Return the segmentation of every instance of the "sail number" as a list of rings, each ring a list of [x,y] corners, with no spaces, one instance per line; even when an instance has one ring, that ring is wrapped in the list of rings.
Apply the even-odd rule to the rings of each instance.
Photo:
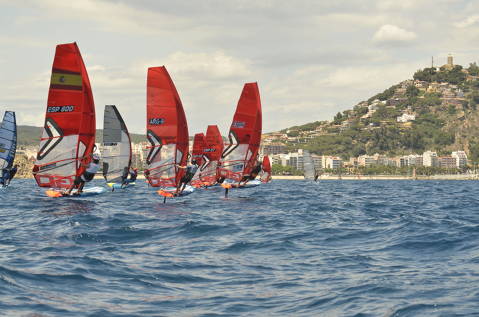
[[[51,106],[47,107],[47,112],[50,113],[67,112],[73,112],[74,110],[74,106],[72,105],[69,105],[65,106]]]
[[[165,120],[162,118],[152,118],[149,120],[149,124],[152,125],[159,125],[163,124]]]
[[[244,128],[246,125],[246,123],[241,121],[233,121],[232,126],[232,127],[239,128]]]

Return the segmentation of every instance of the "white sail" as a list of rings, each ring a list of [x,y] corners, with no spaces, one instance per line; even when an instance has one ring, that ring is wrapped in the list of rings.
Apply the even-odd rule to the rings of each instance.
[[[315,169],[314,162],[311,155],[308,150],[303,150],[303,162],[304,178],[308,180],[314,180],[316,172]]]
[[[103,176],[107,182],[122,183],[128,174],[131,163],[131,143],[129,134],[126,126],[120,114],[114,105],[106,105],[104,112],[104,124],[102,148],[103,168]]]

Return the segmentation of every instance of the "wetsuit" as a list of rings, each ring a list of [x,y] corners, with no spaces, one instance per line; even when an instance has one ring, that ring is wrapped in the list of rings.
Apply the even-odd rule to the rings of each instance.
[[[179,193],[184,190],[187,184],[191,181],[199,167],[197,164],[193,164],[187,166],[185,175],[181,179],[177,189],[177,193]]]
[[[13,179],[17,172],[17,168],[18,167],[14,166],[9,170],[8,177],[7,179],[7,177],[5,178],[6,182],[6,185],[9,185],[12,179]]]
[[[262,168],[261,165],[262,164],[259,164],[255,166],[251,172],[251,173],[248,179],[250,180],[254,180],[259,173],[260,173]]]
[[[188,165],[185,175],[182,178],[181,182],[186,184],[190,182],[198,169],[198,165],[196,164],[192,164],[194,165]]]
[[[75,186],[76,188],[77,186],[77,194],[81,193],[86,182],[92,181],[96,173],[99,169],[100,168],[99,161],[100,160],[94,160],[89,163],[89,164],[87,168],[81,176],[75,178],[73,185],[70,188],[65,194],[65,195],[69,195]]]
[[[137,178],[138,174],[137,171],[133,170],[131,170],[129,174],[130,176],[129,182],[132,183],[130,182],[135,182]]]
[[[9,177],[9,174],[7,168],[1,170],[2,174],[2,176],[0,178],[0,184],[4,186],[5,186],[5,183]]]

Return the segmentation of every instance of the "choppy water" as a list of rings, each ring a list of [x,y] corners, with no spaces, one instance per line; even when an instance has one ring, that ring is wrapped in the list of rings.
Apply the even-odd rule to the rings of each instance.
[[[221,189],[203,190],[181,199],[162,204],[161,198],[143,183],[134,188],[89,198],[46,198],[32,180],[15,180],[10,188],[0,191],[0,311],[2,316],[469,316],[479,316],[479,183],[470,181],[327,181],[314,184],[303,181],[277,181],[257,188],[232,191],[229,199],[223,199]]]

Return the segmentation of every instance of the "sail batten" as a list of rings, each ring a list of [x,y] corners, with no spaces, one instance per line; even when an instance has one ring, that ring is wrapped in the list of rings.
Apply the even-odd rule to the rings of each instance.
[[[76,43],[57,45],[52,70],[45,119],[44,129],[40,140],[40,144],[33,172],[38,185],[42,187],[61,188],[66,188],[70,187],[76,176],[80,176],[84,171],[94,147],[95,135],[95,111],[93,97],[87,71]]]

